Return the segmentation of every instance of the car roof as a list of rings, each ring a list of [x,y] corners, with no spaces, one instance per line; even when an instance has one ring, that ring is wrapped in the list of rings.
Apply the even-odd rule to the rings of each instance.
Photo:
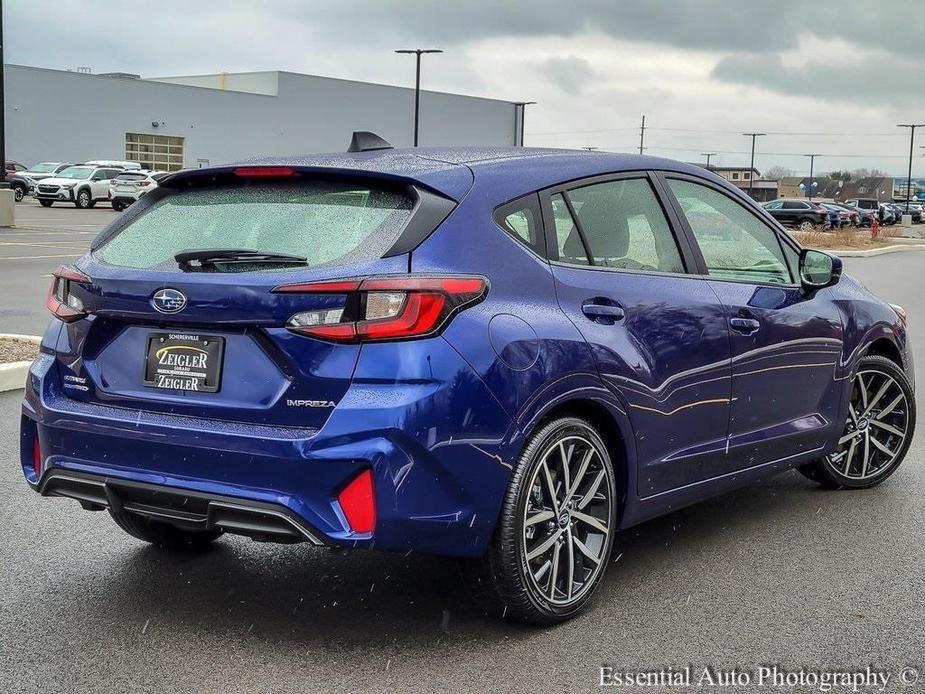
[[[701,167],[673,160],[641,155],[621,154],[593,151],[515,147],[448,147],[444,148],[404,148],[352,153],[337,153],[284,157],[256,158],[225,166],[190,169],[175,173],[163,182],[169,186],[194,178],[228,172],[237,166],[282,166],[347,174],[367,174],[388,179],[421,184],[458,201],[475,185],[499,201],[509,200],[534,191],[573,180],[600,175],[640,170],[663,170],[689,174],[708,179],[733,191],[738,190],[720,177]]]

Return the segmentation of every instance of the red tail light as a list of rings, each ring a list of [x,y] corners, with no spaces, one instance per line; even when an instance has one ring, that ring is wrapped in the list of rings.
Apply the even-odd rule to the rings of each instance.
[[[372,533],[375,527],[376,515],[376,509],[373,485],[373,478],[371,470],[366,469],[350,482],[338,495],[338,501],[352,531],[358,533]]]
[[[71,292],[72,285],[88,285],[92,282],[89,277],[70,266],[61,265],[54,271],[46,302],[46,306],[52,314],[64,322],[72,322],[86,316],[83,302]]]
[[[295,169],[290,167],[268,166],[254,166],[250,167],[238,167],[234,169],[234,174],[239,177],[250,178],[260,178],[289,177],[297,175]]]
[[[280,293],[319,294],[346,294],[344,308],[322,309],[297,313],[289,319],[287,326],[290,330],[323,340],[338,342],[362,342],[420,338],[434,335],[444,328],[456,313],[482,300],[487,292],[488,284],[484,278],[475,276],[456,276],[438,277],[409,275],[401,277],[389,277],[327,281],[278,286],[272,291]]]
[[[152,181],[148,180],[141,180],[136,182],[136,186],[139,187],[146,187],[150,185]]]
[[[33,468],[37,479],[41,477],[42,469],[42,460],[40,440],[36,434],[33,440]]]

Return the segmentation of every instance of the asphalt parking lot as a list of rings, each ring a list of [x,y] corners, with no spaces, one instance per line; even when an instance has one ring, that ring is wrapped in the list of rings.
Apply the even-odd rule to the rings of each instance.
[[[8,229],[0,229],[0,327],[0,332],[8,333],[41,334],[47,322],[45,295],[52,271],[60,264],[72,262],[85,252],[92,238],[118,214],[111,207],[99,205],[90,210],[80,210],[70,205],[57,205],[45,209],[28,196],[23,202],[16,204],[16,227]]]
[[[601,664],[620,668],[703,667],[748,669],[775,663],[787,668],[881,668],[894,673],[886,692],[925,692],[925,683],[905,688],[896,680],[905,666],[925,671],[925,518],[921,512],[925,483],[925,441],[919,434],[903,467],[881,487],[863,492],[827,492],[792,471],[622,533],[604,584],[587,614],[553,629],[533,629],[484,617],[470,607],[452,560],[361,552],[343,554],[300,546],[265,545],[226,537],[206,556],[173,556],[127,537],[103,514],[84,513],[74,501],[37,498],[23,481],[18,464],[19,393],[0,394],[0,560],[0,692],[197,692],[584,691],[596,689]],[[0,232],[0,312],[5,332],[40,332],[45,323],[44,292],[53,266],[77,257],[112,211],[48,210],[27,204],[16,209],[23,228]],[[922,370],[925,362],[925,276],[920,253],[905,253],[846,261],[846,267],[882,297],[907,307]],[[806,691],[810,690],[727,688],[722,691]],[[686,691],[652,688],[634,691]]]

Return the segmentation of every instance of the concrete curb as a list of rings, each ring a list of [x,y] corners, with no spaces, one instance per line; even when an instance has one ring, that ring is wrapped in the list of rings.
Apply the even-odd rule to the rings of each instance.
[[[16,390],[24,388],[29,369],[31,362],[27,361],[22,361],[10,363],[0,364],[0,392]]]
[[[27,341],[36,344],[40,344],[42,340],[41,336],[21,334],[14,334],[0,333],[0,339],[15,339]]]
[[[911,244],[906,243],[899,245],[892,245],[880,248],[866,250],[848,249],[843,250],[833,249],[826,250],[840,257],[873,257],[892,253],[912,251],[925,250],[925,243]]]
[[[29,361],[20,361],[16,362],[0,364],[0,392],[15,390],[24,388],[31,362]],[[0,333],[0,339],[5,338],[11,338],[23,340],[37,344],[41,344],[41,337],[32,335],[10,334]]]

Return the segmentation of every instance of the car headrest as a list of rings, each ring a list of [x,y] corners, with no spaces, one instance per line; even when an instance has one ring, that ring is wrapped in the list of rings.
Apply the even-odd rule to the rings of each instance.
[[[581,208],[579,214],[581,225],[590,246],[593,256],[607,258],[622,258],[626,256],[629,246],[629,229],[625,210],[621,213],[619,198],[610,190],[591,197]]]

